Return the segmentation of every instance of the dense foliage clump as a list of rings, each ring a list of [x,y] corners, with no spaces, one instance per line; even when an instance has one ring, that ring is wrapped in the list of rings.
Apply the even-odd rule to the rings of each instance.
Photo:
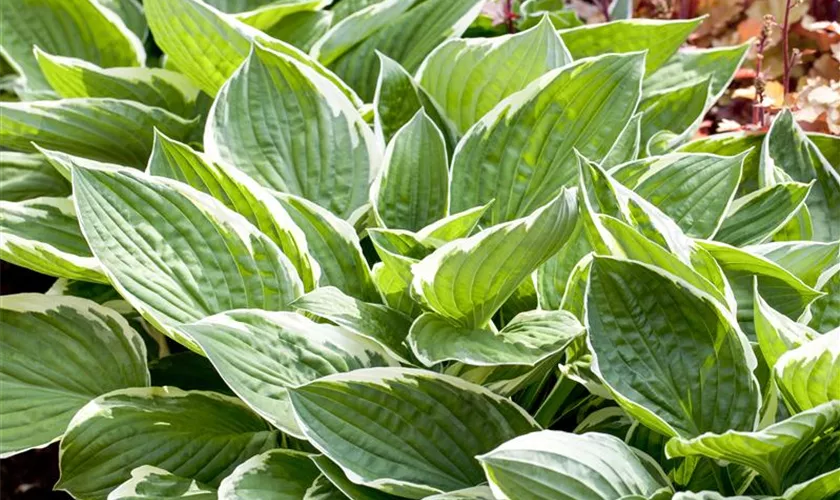
[[[16,96],[2,101],[0,258],[59,279],[47,293],[3,296],[0,323],[0,454],[5,457],[60,440],[60,488],[81,499],[158,498],[295,499],[714,499],[730,497],[818,500],[840,497],[840,138],[804,132],[788,110],[776,114],[768,130],[691,139],[742,63],[749,46],[679,51],[701,19],[669,21],[621,20],[580,27],[559,2],[530,0],[521,6],[518,33],[482,38],[479,0],[287,0],[108,0],[7,0],[1,3],[2,53],[16,72],[3,87]],[[621,18],[631,10],[619,0],[610,15]]]

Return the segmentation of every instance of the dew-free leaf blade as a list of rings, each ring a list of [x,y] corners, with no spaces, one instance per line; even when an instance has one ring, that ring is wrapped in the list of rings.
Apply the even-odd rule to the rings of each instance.
[[[577,177],[577,161],[574,148],[595,161],[605,156],[634,112],[639,93],[643,54],[611,55],[579,61],[548,73],[501,102],[470,129],[460,143],[452,161],[451,210],[457,212],[496,200],[481,221],[488,226],[527,215],[554,198],[564,186],[573,184]]]
[[[421,110],[402,128],[394,135],[385,151],[383,167],[371,189],[371,198],[374,214],[384,227],[417,231],[443,218],[448,215],[449,195],[449,181],[448,158],[444,136],[432,120]]]
[[[586,302],[586,322],[589,347],[593,354],[593,369],[610,388],[623,408],[647,426],[665,435],[695,436],[708,431],[752,430],[757,420],[760,396],[758,384],[751,371],[757,361],[730,314],[708,296],[684,282],[646,265],[597,256],[591,265]]]
[[[414,369],[374,368],[327,377],[292,390],[291,399],[296,414],[310,442],[341,467],[353,482],[409,498],[421,498],[427,495],[476,485],[484,481],[480,466],[473,456],[486,452],[512,437],[535,429],[536,425],[526,413],[508,400],[498,396],[485,389],[457,378]]]
[[[56,487],[79,497],[104,500],[110,491],[129,478],[131,470],[144,464],[163,468],[178,476],[216,486],[240,464],[252,456],[276,447],[277,431],[269,430],[265,423],[237,399],[210,392],[186,391],[169,387],[152,387],[119,390],[103,395],[84,406],[73,418],[61,443],[60,454],[61,479]]]
[[[796,214],[808,196],[812,186],[796,182],[787,182],[772,185],[753,192],[734,201],[720,228],[714,235],[715,240],[737,246],[749,245],[765,241],[787,224]]]
[[[218,494],[219,500],[265,499],[272,498],[278,500],[301,500],[320,473],[308,454],[290,450],[279,449],[269,451],[251,458],[238,466],[231,474],[220,482]]]
[[[0,146],[11,149],[28,152],[37,150],[32,144],[88,158],[141,168],[145,163],[151,151],[154,127],[175,139],[185,139],[198,122],[185,119],[159,108],[151,107],[132,101],[104,98],[79,98],[52,101],[2,102],[0,108],[4,121],[0,139]]]
[[[145,61],[145,52],[139,38],[129,30],[119,17],[96,0],[7,0],[0,5],[0,28],[3,33],[2,51],[6,59],[25,79],[27,88],[34,91],[50,90],[43,76],[33,53],[33,46],[54,54],[84,59],[104,67],[116,67],[141,66]]]
[[[183,75],[167,70],[155,68],[104,68],[84,60],[48,54],[36,48],[35,54],[44,76],[59,96],[63,98],[111,98],[137,101],[143,104],[168,110],[183,117],[192,118],[195,113],[195,101],[198,96],[198,89]]]
[[[412,267],[413,279],[412,286],[414,295],[429,309],[455,324],[470,328],[484,328],[492,316],[515,291],[520,283],[563,246],[572,232],[577,218],[577,210],[574,192],[564,190],[554,200],[527,217],[491,227],[467,239],[456,240],[441,247]]]
[[[369,185],[379,168],[381,156],[375,137],[351,101],[333,84],[310,68],[278,52],[256,45],[251,54],[221,90],[213,106],[205,131],[205,147],[208,155],[240,168],[262,185],[275,190],[304,197],[345,218],[367,201]]]
[[[172,334],[171,327],[227,310],[239,308],[283,309],[303,292],[302,283],[289,260],[272,241],[239,215],[229,210],[216,200],[182,183],[125,170],[113,171],[78,169],[73,172],[74,190],[82,231],[113,285],[144,317],[166,333]],[[176,340],[194,349],[194,344],[188,339],[176,334]],[[175,220],[169,214],[182,214]],[[170,249],[158,253],[157,248]]]
[[[20,202],[10,202],[0,201],[0,256],[5,261],[52,276],[104,283],[108,281],[82,234],[72,200],[65,198],[42,197]]]
[[[518,314],[498,334],[488,330],[458,328],[433,313],[424,313],[413,323],[408,342],[419,360],[429,366],[445,361],[454,360],[473,366],[521,365],[532,366],[564,349],[574,340],[584,333],[584,329],[574,316],[565,311],[531,311]]]
[[[56,170],[41,153],[24,153],[8,151],[0,151],[0,200],[13,202],[26,200],[43,196],[50,197],[61,197],[70,195],[71,191],[69,183]]]
[[[538,25],[522,33],[482,39],[452,39],[438,46],[426,59],[418,72],[418,81],[443,108],[452,119],[460,132],[464,132],[506,97],[524,88],[532,81],[549,71],[570,63],[572,59],[550,22],[544,18]]]
[[[132,469],[131,477],[117,487],[108,494],[108,500],[140,500],[147,499],[152,500],[161,498],[174,499],[185,498],[191,500],[214,500],[218,498],[217,492],[213,489],[199,483],[194,480],[177,476],[157,467],[145,465]]]
[[[667,21],[643,19],[621,20],[603,24],[587,25],[560,31],[560,36],[575,60],[585,57],[595,56],[610,52],[627,52],[648,51],[645,64],[645,70],[648,75],[661,66],[685,42],[689,35],[701,22],[702,18],[686,20]]]
[[[177,328],[200,346],[231,389],[261,416],[286,433],[302,438],[301,431],[292,414],[287,389],[329,375],[366,367],[393,365],[397,364],[377,344],[340,327],[316,323],[297,313],[263,311],[256,309],[241,309],[218,314]]]
[[[43,447],[61,437],[75,412],[94,398],[117,389],[148,386],[149,382],[145,347],[139,334],[115,311],[88,300],[71,297],[58,297],[39,294],[18,294],[5,296],[0,301],[0,343],[5,353],[0,375],[3,388],[0,407],[0,456],[4,457],[32,448]]]
[[[545,430],[514,438],[488,453],[477,457],[483,466],[493,491],[497,498],[523,498],[565,500],[591,499],[646,498],[662,488],[670,488],[667,478],[651,458],[625,444],[622,440],[610,435],[594,432],[578,435],[566,432]]]
[[[746,56],[750,46],[748,43],[736,46],[702,49],[681,50],[672,55],[665,63],[647,78],[643,83],[644,95],[650,95],[668,89],[679,87],[711,79],[710,95],[717,97],[726,89]]]
[[[776,381],[789,407],[798,412],[816,407],[829,401],[840,400],[840,328],[818,336],[812,340],[780,356],[774,367]]]

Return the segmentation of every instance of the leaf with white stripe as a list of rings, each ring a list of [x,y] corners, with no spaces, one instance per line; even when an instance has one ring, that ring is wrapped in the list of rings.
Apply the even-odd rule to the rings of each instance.
[[[320,10],[318,11],[302,11],[285,17],[265,32],[272,37],[285,42],[307,53],[315,43],[330,29],[334,16],[334,11]]]
[[[33,45],[53,54],[80,58],[105,67],[120,67],[143,66],[146,56],[141,40],[129,30],[117,14],[106,8],[97,0],[4,0],[0,6],[0,30],[3,34],[3,40],[0,44],[4,57],[26,80],[27,90],[38,91],[50,90],[43,76],[33,53]]]
[[[553,500],[612,500],[620,498],[648,498],[661,489],[670,490],[670,484],[665,474],[649,456],[632,448],[616,437],[606,434],[591,432],[581,435],[566,432],[546,430],[518,437],[477,458],[481,462],[496,498],[514,499],[521,498]]]
[[[209,157],[220,159],[241,169],[261,184],[274,190],[304,197],[346,219],[368,200],[369,186],[380,167],[381,153],[374,135],[353,104],[339,89],[312,69],[278,52],[256,44],[251,54],[219,92],[206,126],[204,144]]]
[[[153,466],[144,465],[131,470],[131,478],[127,480],[108,494],[107,500],[156,500],[185,498],[191,500],[214,500],[218,498],[216,490],[200,484],[194,480],[173,475],[167,471]]]
[[[786,475],[808,449],[814,440],[832,430],[840,423],[840,401],[832,401],[796,415],[758,431],[750,432],[741,432],[732,430],[719,434],[707,433],[691,439],[673,438],[666,444],[666,452],[669,457],[706,457],[746,466],[758,472],[769,485],[773,493],[781,494]]]
[[[30,154],[10,151],[0,151],[0,201],[16,202],[41,197],[62,197],[71,195],[71,189],[69,184],[41,153]]]
[[[678,153],[660,157],[655,160],[651,159],[646,162],[647,168],[633,185],[628,185],[637,193],[656,206],[677,223],[687,236],[695,238],[710,238],[722,223],[724,216],[734,197],[740,180],[744,154],[730,157],[704,154],[692,154]]]
[[[341,467],[351,481],[397,495],[415,498],[478,485],[485,480],[475,457],[520,434],[535,430],[538,426],[521,408],[481,387],[454,377],[414,369],[374,368],[326,377],[291,390],[291,398],[295,413],[309,441]]]
[[[284,432],[299,437],[303,437],[292,413],[288,397],[288,389],[328,375],[374,366],[398,365],[378,344],[341,327],[316,323],[297,313],[263,311],[255,309],[230,311],[202,319],[194,323],[177,327],[180,332],[198,344],[231,389],[259,414]]]
[[[197,320],[219,312],[240,308],[258,308],[268,310],[281,310],[303,293],[303,286],[292,264],[276,245],[241,216],[224,207],[222,203],[181,183],[128,170],[112,171],[76,169],[73,174],[74,190],[82,231],[115,288],[152,324],[190,348],[197,349],[194,343],[173,331],[171,327]],[[173,220],[170,214],[181,214]]]
[[[812,185],[795,182],[786,182],[772,185],[753,192],[734,200],[721,226],[714,236],[715,240],[738,246],[749,245],[765,241],[785,226],[797,213],[804,204],[812,188]]]
[[[599,24],[586,25],[561,31],[559,33],[564,43],[575,60],[618,51],[622,53],[646,51],[645,70],[648,75],[665,63],[687,39],[689,35],[701,23],[702,18],[670,21],[643,19],[622,20]]]
[[[556,198],[527,217],[491,227],[471,237],[447,243],[412,267],[413,274],[412,291],[424,306],[456,325],[471,328],[484,328],[496,312],[526,278],[564,245],[572,232],[577,218],[577,206],[574,192],[564,189]]]
[[[288,194],[273,192],[272,194],[280,203],[295,223],[304,232],[309,251],[321,268],[319,286],[334,286],[346,294],[361,300],[372,302],[378,301],[378,294],[372,280],[370,270],[361,248],[359,238],[351,225],[328,210],[306,199]]]
[[[451,171],[451,211],[457,212],[496,200],[481,221],[487,226],[526,216],[555,197],[564,186],[574,185],[578,171],[575,150],[596,161],[606,155],[634,113],[639,95],[644,56],[638,53],[626,55],[607,55],[592,59],[585,59],[552,71],[502,101],[467,132],[453,157]]]
[[[152,148],[155,128],[176,139],[186,139],[197,124],[197,120],[187,120],[160,108],[151,107],[133,101],[105,98],[76,98],[51,101],[13,102],[0,102],[0,113],[3,117],[3,127],[0,131],[0,147],[28,152],[37,151],[33,143],[42,147],[88,158],[141,168],[145,165]]]
[[[411,319],[397,310],[378,304],[364,302],[344,294],[335,287],[328,286],[319,288],[297,299],[291,306],[297,309],[331,322],[379,344],[395,357],[402,358],[407,357],[407,349],[402,345],[411,327]]]
[[[433,121],[421,110],[402,128],[394,135],[385,151],[383,167],[371,188],[371,200],[375,217],[384,227],[417,231],[443,218],[448,215],[449,195],[449,179],[448,158],[444,136]]]
[[[335,84],[357,105],[361,104],[356,94],[334,74],[293,46],[271,37],[200,0],[145,0],[144,7],[148,21],[156,42],[175,66],[208,95],[215,96],[221,87],[248,56],[254,43],[259,42],[309,67]]]
[[[318,10],[330,4],[333,0],[282,0],[270,2],[270,1],[251,9],[235,13],[233,17],[246,24],[264,32],[269,32],[280,22],[289,16],[298,13]]]
[[[824,272],[840,263],[840,241],[831,242],[803,241],[791,241],[789,242],[775,242],[746,247],[745,250],[751,253],[759,255],[776,263],[790,272],[810,286],[816,286]]]
[[[666,436],[696,436],[705,432],[723,432],[729,429],[752,430],[756,424],[760,402],[759,385],[752,372],[757,363],[749,344],[730,314],[709,296],[683,281],[649,265],[597,256],[591,266],[586,297],[586,320],[589,348],[593,356],[592,369],[608,386],[622,408],[645,425]]]
[[[237,399],[210,392],[186,391],[169,387],[152,387],[119,390],[103,395],[87,404],[73,417],[61,442],[59,460],[61,476],[56,489],[65,490],[75,497],[104,500],[110,491],[129,478],[131,469],[144,465],[159,467],[169,471],[174,475],[194,480],[215,487],[240,464],[252,456],[276,447],[279,432],[269,429],[261,419]]]
[[[462,134],[503,99],[524,88],[532,81],[551,70],[564,66],[573,60],[548,19],[544,18],[537,26],[520,33],[491,38],[471,38],[450,40],[437,47],[426,59],[418,72],[418,81],[443,108],[455,123]]]
[[[807,325],[795,321],[775,310],[762,297],[757,291],[754,295],[754,322],[757,341],[766,364],[770,367],[774,367],[780,356],[809,342],[819,336],[816,332]]]
[[[0,456],[5,457],[33,448],[43,447],[60,438],[74,414],[92,399],[116,389],[147,386],[149,382],[145,346],[139,334],[115,311],[84,299],[33,294],[4,295],[0,301],[0,345],[4,353],[3,362],[0,366],[0,383],[3,389],[0,395]]]
[[[820,332],[824,333],[840,327],[840,264],[831,268],[825,270],[815,288],[826,294],[812,303],[811,308],[811,313],[812,317],[808,325]]]
[[[379,53],[379,60],[380,64],[376,90],[373,100],[374,114],[374,129],[377,136],[384,144],[390,142],[393,135],[414,117],[421,108],[425,113],[437,126],[444,136],[448,154],[453,151],[459,137],[454,125],[446,115],[440,106],[416,80],[397,62],[383,54]]]
[[[324,455],[312,455],[311,459],[322,473],[334,486],[343,495],[352,500],[396,500],[402,498],[350,481],[342,468]]]
[[[10,202],[0,201],[0,257],[5,261],[52,276],[104,283],[108,282],[82,234],[72,200],[68,198],[57,198],[44,197],[18,202]]]
[[[639,109],[643,114],[641,120],[641,142],[650,154],[657,153],[656,138],[661,132],[666,131],[677,135],[684,134],[691,134],[705,113],[708,103],[712,102],[710,95],[710,80],[704,80],[697,83],[689,84],[679,88],[666,90],[643,98],[639,105]]]
[[[301,500],[316,478],[320,475],[320,471],[310,459],[309,454],[291,450],[277,449],[253,457],[238,466],[231,475],[222,480],[218,492],[218,500],[270,500]]]
[[[149,174],[178,180],[210,195],[219,200],[227,207],[241,214],[258,229],[276,243],[295,267],[306,290],[315,289],[320,275],[320,267],[309,252],[304,232],[298,227],[280,203],[271,193],[241,171],[222,162],[215,162],[185,144],[173,140],[156,132],[154,148],[147,168]]]
[[[413,323],[408,342],[418,359],[428,367],[444,361],[458,361],[473,366],[521,365],[532,366],[562,351],[573,341],[583,335],[585,329],[573,315],[565,311],[531,311],[518,314],[499,332],[488,330],[459,328],[433,313],[424,313]]]
[[[645,79],[643,86],[644,95],[648,96],[662,91],[697,83],[710,79],[711,83],[710,93],[717,101],[718,95],[726,89],[747,55],[751,44],[747,43],[742,45],[701,49],[693,48],[676,52],[659,68]]]
[[[363,100],[369,101],[374,97],[376,82],[377,50],[397,61],[412,74],[417,70],[425,57],[437,46],[449,38],[462,34],[480,11],[483,2],[476,0],[387,0],[361,10],[340,21],[315,44],[311,51],[312,55],[333,70],[357,92]]]
[[[757,290],[770,306],[790,319],[797,320],[814,300],[821,296],[820,292],[809,286],[788,271],[768,259],[722,243],[703,241],[699,245],[709,252],[719,264],[732,288],[737,304],[737,318],[743,332],[754,339],[754,301],[755,279],[758,284]]]
[[[137,101],[146,105],[165,109],[183,117],[192,118],[196,114],[195,103],[199,90],[185,76],[168,70],[156,68],[103,68],[84,60],[53,55],[44,52],[36,47],[35,55],[42,72],[52,88],[61,98],[111,98]]]
[[[840,328],[821,335],[795,349],[780,356],[774,367],[776,381],[789,407],[794,411],[799,412],[813,408],[830,401],[840,400]]]

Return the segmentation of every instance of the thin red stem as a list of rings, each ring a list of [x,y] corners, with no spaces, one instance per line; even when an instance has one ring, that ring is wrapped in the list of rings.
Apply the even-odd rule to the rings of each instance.
[[[610,11],[610,0],[601,0],[598,2],[601,9],[602,13],[605,18],[605,21],[608,22],[611,20]]]
[[[512,4],[513,0],[505,0],[504,5],[504,15],[508,33],[515,33],[515,27],[514,23],[515,15],[513,12]]]

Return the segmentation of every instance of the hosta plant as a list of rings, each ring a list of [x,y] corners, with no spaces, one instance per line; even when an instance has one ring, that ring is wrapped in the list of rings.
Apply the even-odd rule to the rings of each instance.
[[[1,141],[1,259],[58,278],[49,292],[1,297],[0,453],[5,457],[60,441],[59,488],[80,499],[166,498],[279,499],[686,499],[755,498],[818,500],[840,497],[840,139],[802,131],[787,110],[777,115],[768,130],[691,139],[743,61],[748,46],[688,51],[679,48],[701,20],[657,21],[622,19],[599,25],[575,26],[561,2],[527,1],[516,33],[480,38],[480,0],[162,0],[5,0],[1,6],[2,54],[16,74],[4,77]]]

